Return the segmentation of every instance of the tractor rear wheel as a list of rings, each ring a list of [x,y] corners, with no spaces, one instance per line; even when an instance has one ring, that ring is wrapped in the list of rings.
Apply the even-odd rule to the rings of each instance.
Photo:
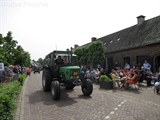
[[[42,83],[43,89],[45,92],[50,91],[52,78],[51,73],[48,69],[44,69],[43,71],[42,78]]]

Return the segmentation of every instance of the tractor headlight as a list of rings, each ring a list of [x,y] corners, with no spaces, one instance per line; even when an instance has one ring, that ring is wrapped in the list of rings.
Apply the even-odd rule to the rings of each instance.
[[[70,76],[70,79],[73,79],[73,76]]]
[[[79,76],[76,77],[79,78]]]

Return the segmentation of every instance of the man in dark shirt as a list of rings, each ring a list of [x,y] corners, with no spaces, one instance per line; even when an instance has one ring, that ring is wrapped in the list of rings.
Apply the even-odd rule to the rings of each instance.
[[[64,64],[64,60],[60,57],[62,56],[58,56],[58,59],[55,60],[56,65],[59,65]]]

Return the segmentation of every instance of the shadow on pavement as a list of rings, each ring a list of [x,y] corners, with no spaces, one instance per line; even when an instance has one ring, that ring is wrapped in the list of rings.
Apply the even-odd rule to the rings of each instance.
[[[59,107],[67,106],[77,103],[76,99],[91,99],[91,97],[90,96],[78,95],[78,93],[76,97],[69,96],[71,95],[68,94],[72,94],[73,91],[74,93],[74,89],[72,90],[68,90],[64,88],[61,88],[61,96],[59,100],[56,100],[56,101],[52,99],[52,97],[51,92],[44,92],[43,90],[39,90],[29,95],[27,95],[30,104],[34,104],[38,103],[43,102],[44,105],[55,105]]]
[[[130,88],[130,89],[125,90],[127,89],[123,89],[111,90],[114,92],[112,93],[117,92],[128,92],[136,94],[141,94],[141,88],[140,90]]]

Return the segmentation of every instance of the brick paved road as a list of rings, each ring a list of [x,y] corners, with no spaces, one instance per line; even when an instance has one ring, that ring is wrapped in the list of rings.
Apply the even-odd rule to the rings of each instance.
[[[62,90],[61,99],[58,101],[53,101],[51,97],[51,92],[43,92],[41,82],[41,74],[33,74],[27,78],[23,87],[23,91],[20,97],[18,108],[16,113],[15,120],[108,120],[160,120],[160,95],[154,94],[152,88],[143,87],[142,90],[127,90],[129,91],[123,90],[101,90],[98,85],[94,85],[94,90],[91,96],[87,97],[83,96],[81,90],[80,86],[75,87],[73,91],[65,90],[63,87]]]

